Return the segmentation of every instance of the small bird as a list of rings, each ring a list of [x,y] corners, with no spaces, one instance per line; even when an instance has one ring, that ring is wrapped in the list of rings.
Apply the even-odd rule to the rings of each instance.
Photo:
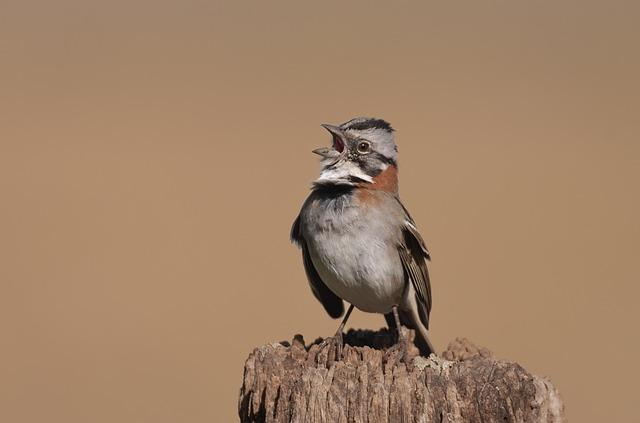
[[[400,325],[416,330],[415,342],[422,354],[427,356],[435,351],[427,336],[432,301],[430,283],[426,262],[431,258],[424,241],[409,213],[399,199],[397,153],[393,127],[382,119],[359,117],[337,126],[326,124],[321,125],[332,135],[332,147],[312,150],[321,157],[322,170],[292,227],[291,240],[301,248],[304,267],[311,290],[331,317],[338,318],[344,314],[343,299],[350,305],[333,339],[337,346],[336,353],[340,360],[343,346],[342,331],[354,307],[365,312],[384,314],[388,325],[398,330],[398,344],[402,355],[406,358],[406,341]]]

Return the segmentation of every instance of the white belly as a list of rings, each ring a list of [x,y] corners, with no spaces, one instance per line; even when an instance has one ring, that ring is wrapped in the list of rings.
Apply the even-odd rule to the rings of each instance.
[[[393,306],[401,302],[404,286],[404,276],[399,256],[395,245],[391,245],[370,228],[366,229],[350,228],[355,230],[337,233],[327,232],[318,234],[308,241],[312,261],[321,279],[336,295],[365,312],[388,313]]]

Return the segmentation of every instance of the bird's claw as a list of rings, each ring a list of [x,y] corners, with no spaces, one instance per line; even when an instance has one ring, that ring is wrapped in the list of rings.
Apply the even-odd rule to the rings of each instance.
[[[386,354],[389,358],[397,355],[396,360],[404,363],[408,366],[412,361],[409,355],[409,351],[408,340],[406,337],[401,335],[402,336],[398,336],[396,343],[387,350]]]
[[[323,340],[319,345],[320,351],[331,344],[335,344],[335,361],[341,361],[343,354],[343,348],[344,344],[342,331],[336,333],[333,337],[328,337]]]

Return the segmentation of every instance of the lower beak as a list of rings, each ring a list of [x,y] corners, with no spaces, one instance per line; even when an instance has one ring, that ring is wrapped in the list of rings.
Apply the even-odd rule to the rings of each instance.
[[[321,156],[324,158],[336,158],[340,156],[340,154],[336,149],[327,147],[322,147],[314,150],[312,152]]]

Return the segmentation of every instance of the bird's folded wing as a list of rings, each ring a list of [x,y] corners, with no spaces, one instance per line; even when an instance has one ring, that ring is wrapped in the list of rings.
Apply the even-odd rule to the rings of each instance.
[[[344,312],[343,300],[333,293],[323,282],[314,266],[310,256],[306,242],[300,231],[300,217],[298,216],[293,224],[291,232],[291,241],[299,245],[302,251],[303,262],[307,278],[312,291],[314,295],[320,302],[331,317],[336,318],[340,317]]]
[[[419,306],[419,313],[424,325],[428,328],[428,320],[432,302],[429,276],[426,261],[430,259],[429,253],[423,240],[412,221],[407,220],[402,229],[402,239],[398,247],[400,256],[406,276],[410,279],[416,292],[417,301]]]

